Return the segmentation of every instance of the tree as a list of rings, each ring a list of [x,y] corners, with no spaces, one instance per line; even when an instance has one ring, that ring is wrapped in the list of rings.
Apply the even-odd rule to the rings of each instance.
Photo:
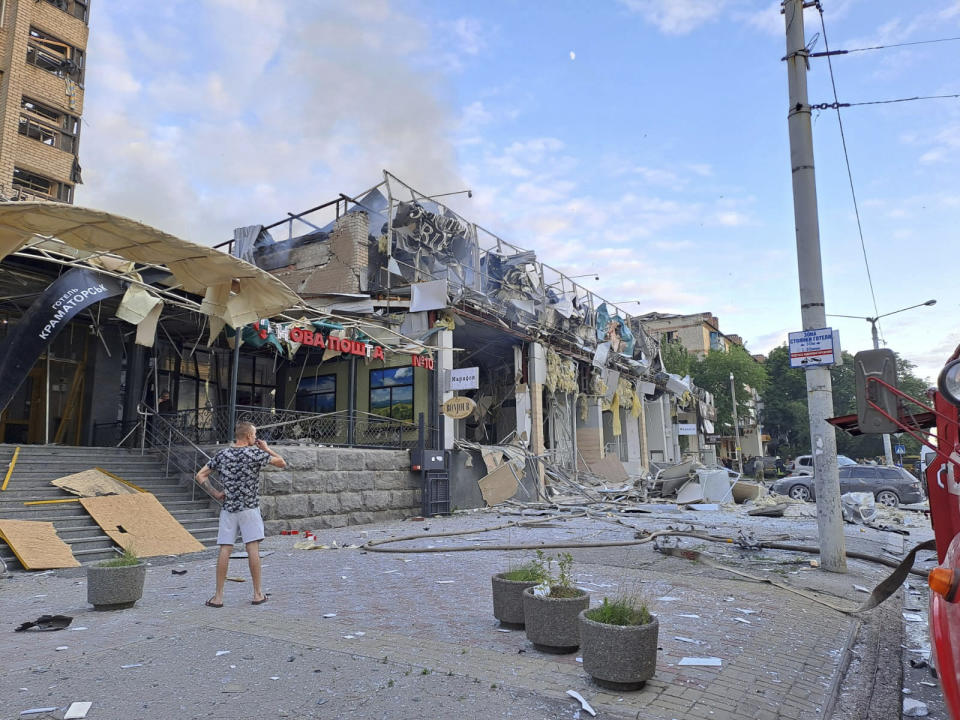
[[[683,377],[691,374],[691,369],[696,360],[683,345],[676,341],[668,341],[661,344],[661,357],[666,371]]]
[[[775,446],[770,452],[786,457],[809,453],[810,446],[808,413],[806,395],[806,378],[803,370],[789,367],[789,349],[784,345],[771,351],[765,364],[770,384],[763,397],[764,401],[763,426],[772,439]]]
[[[764,427],[777,443],[777,453],[784,456],[810,453],[809,424],[805,371],[789,367],[789,352],[785,345],[771,351],[766,364],[770,385],[764,396],[765,410],[763,420]],[[834,415],[839,416],[856,413],[856,385],[854,360],[852,354],[843,352],[842,364],[831,368]],[[853,436],[841,431],[837,433],[838,453],[854,458],[879,456],[883,454],[882,438],[878,435]],[[898,385],[900,390],[922,401],[928,383],[913,374],[914,364],[897,355]],[[902,442],[908,454],[917,454],[920,444],[905,434],[896,442]]]
[[[731,372],[734,377],[739,417],[745,417],[747,413],[749,396],[745,388],[747,386],[763,395],[767,386],[768,379],[765,367],[755,361],[742,346],[734,346],[727,350],[711,350],[707,355],[693,363],[690,373],[696,385],[712,393],[717,414],[717,420],[721,427],[725,424],[729,424],[732,431],[733,424],[732,405],[730,391],[730,378]]]

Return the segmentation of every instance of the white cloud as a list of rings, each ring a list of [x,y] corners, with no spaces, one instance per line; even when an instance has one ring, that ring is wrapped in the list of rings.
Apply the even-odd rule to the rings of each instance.
[[[430,30],[420,19],[400,12],[391,1],[372,0],[330,5],[218,0],[212,3],[105,4],[98,13],[89,48],[81,160],[87,185],[78,187],[77,203],[125,214],[198,242],[215,243],[227,238],[232,227],[271,220],[376,182],[385,167],[427,191],[463,187],[453,145],[458,123],[438,96],[444,84],[427,66],[433,53]],[[170,49],[160,64],[161,49],[150,43],[141,54],[141,40],[154,34]],[[465,23],[458,27],[461,34],[476,29]]]
[[[638,13],[649,23],[653,24],[666,34],[681,35],[689,33],[701,26],[718,18],[728,5],[728,0],[619,0],[622,4],[632,11]]]

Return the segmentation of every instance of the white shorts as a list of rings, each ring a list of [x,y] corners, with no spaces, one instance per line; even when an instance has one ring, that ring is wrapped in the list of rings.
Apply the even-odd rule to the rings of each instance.
[[[234,545],[239,530],[244,544],[264,539],[264,528],[260,508],[249,508],[239,512],[230,512],[222,510],[220,514],[218,537],[217,541],[219,545]]]

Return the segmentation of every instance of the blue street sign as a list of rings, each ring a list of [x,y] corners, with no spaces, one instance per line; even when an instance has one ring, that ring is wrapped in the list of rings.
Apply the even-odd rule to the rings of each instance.
[[[905,449],[904,445],[899,444],[894,446],[894,453],[898,455],[904,455],[905,453]]]

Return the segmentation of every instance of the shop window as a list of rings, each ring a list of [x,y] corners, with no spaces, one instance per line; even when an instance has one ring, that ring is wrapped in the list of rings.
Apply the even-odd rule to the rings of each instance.
[[[296,402],[296,410],[317,413],[328,413],[336,411],[336,375],[330,374],[313,377],[302,378],[297,389]]]
[[[276,391],[275,386],[275,374],[273,358],[256,356],[241,356],[238,371],[237,404],[242,405],[264,407],[274,407]]]
[[[401,367],[370,370],[370,413],[400,420],[412,420],[414,416],[413,393],[414,376],[412,367]]]

